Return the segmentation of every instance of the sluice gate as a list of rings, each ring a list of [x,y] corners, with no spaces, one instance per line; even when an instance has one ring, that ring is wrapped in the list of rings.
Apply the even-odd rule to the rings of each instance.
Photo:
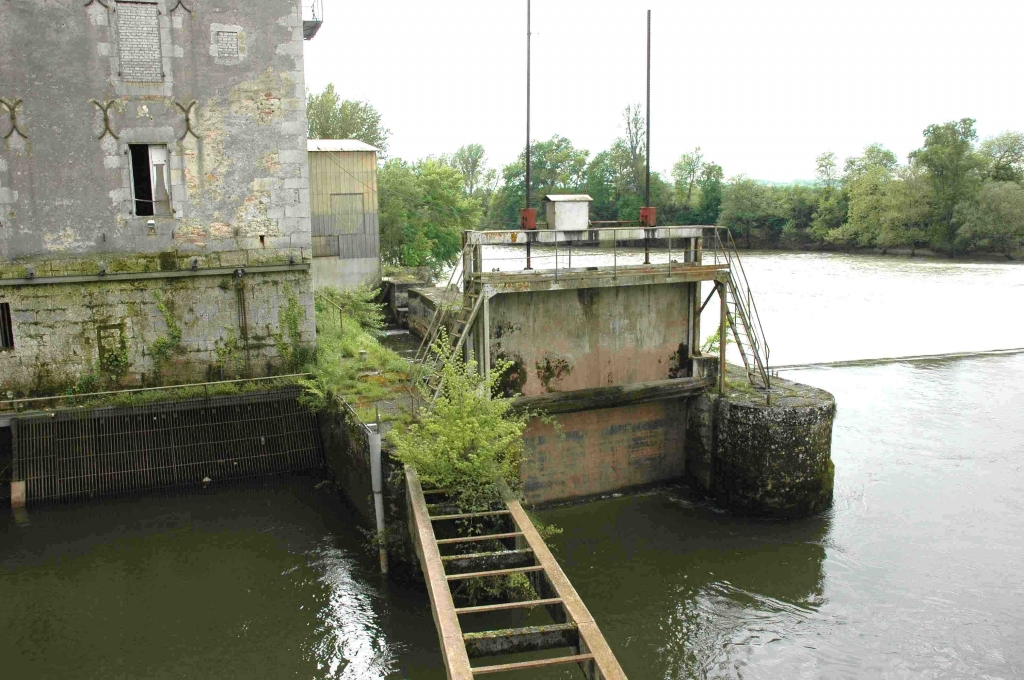
[[[137,407],[80,409],[19,416],[13,419],[13,480],[24,483],[24,498],[29,503],[75,499],[161,488],[197,486],[207,482],[249,478],[320,467],[324,460],[315,415],[298,403],[299,388],[290,388],[219,397],[156,403]]]
[[[410,531],[428,589],[433,617],[438,631],[447,677],[451,680],[470,680],[474,677],[518,671],[531,671],[560,666],[578,666],[587,680],[625,680],[626,676],[589,611],[562,570],[518,500],[507,493],[502,509],[473,513],[462,513],[445,502],[444,491],[424,491],[414,470],[406,467],[406,484]],[[538,599],[500,602],[476,606],[457,607],[452,593],[453,585],[468,579],[486,579],[520,574],[527,577]],[[546,625],[463,633],[459,617],[543,606],[553,623]],[[446,535],[443,527],[459,520],[490,519],[491,533],[438,538],[435,529]],[[558,656],[486,665],[471,665],[470,659],[563,649],[566,653]],[[433,501],[428,504],[425,494]]]

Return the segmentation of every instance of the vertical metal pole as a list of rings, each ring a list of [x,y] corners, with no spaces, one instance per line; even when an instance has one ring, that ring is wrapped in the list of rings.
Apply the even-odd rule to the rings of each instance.
[[[671,232],[669,229],[668,234],[668,277],[671,278],[672,252],[672,239]]]
[[[613,235],[613,278],[617,278],[617,229],[613,227],[612,231]]]
[[[528,230],[526,233],[526,265],[525,270],[532,270],[531,261],[531,234]]]
[[[379,417],[378,413],[377,430],[369,434],[369,443],[372,485],[375,510],[375,515],[379,552],[381,574],[388,574],[388,564],[386,546],[382,543],[385,533],[383,495],[383,481],[381,455],[381,439]]]
[[[650,206],[650,127],[651,123],[650,106],[651,55],[651,10],[647,10],[647,72],[646,103],[646,170],[645,193],[645,206]]]
[[[530,124],[530,93],[531,65],[530,61],[531,55],[531,0],[527,0],[527,72],[526,105],[526,125],[525,172],[525,208],[530,208],[531,200],[531,157]],[[529,240],[528,242],[528,254],[529,252]],[[527,269],[530,268],[528,263]]]
[[[570,239],[567,243],[568,251],[568,269],[571,270],[572,266],[571,260],[572,256],[572,242]]]
[[[491,369],[490,356],[489,299],[482,290],[480,294],[485,295],[482,304],[482,356],[481,363],[484,375],[488,376]]]
[[[554,278],[556,282],[558,279],[558,254],[557,245],[558,241],[557,232],[555,232],[554,250],[555,268]]]
[[[716,282],[717,289],[720,299],[719,349],[719,394],[723,395],[725,391],[726,381],[726,357],[727,335],[727,317],[726,288],[724,283],[720,282]]]

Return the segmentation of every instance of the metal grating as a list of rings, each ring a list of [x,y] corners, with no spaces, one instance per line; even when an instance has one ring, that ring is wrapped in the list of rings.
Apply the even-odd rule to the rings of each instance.
[[[106,408],[17,417],[13,421],[13,479],[25,481],[28,503],[126,493],[147,489],[201,485],[205,477],[215,482],[269,475],[318,467],[324,462],[315,415],[298,403],[298,387],[270,392],[156,404],[132,408]]]

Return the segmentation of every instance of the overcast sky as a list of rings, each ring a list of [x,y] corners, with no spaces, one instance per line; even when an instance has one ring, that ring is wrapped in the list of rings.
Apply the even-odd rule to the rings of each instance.
[[[830,149],[844,158],[877,141],[903,158],[921,143],[921,132],[928,124],[973,116],[982,138],[1009,129],[1024,130],[1024,86],[1022,82],[1024,3],[1020,0],[722,0],[716,2],[579,0],[533,0],[532,138],[539,141],[559,133],[594,155],[623,133],[621,111],[629,102],[643,102],[645,91],[646,9],[653,9],[652,168],[666,173],[681,153],[698,146],[731,177],[738,174],[776,182],[813,178],[815,155]],[[315,39],[306,43],[306,85],[316,92],[332,81],[343,98],[368,100],[391,130],[390,155],[410,159],[450,152],[467,143],[483,143],[492,167],[512,161],[525,144],[525,60],[526,0],[380,0],[358,3],[345,0],[325,0],[325,22]]]

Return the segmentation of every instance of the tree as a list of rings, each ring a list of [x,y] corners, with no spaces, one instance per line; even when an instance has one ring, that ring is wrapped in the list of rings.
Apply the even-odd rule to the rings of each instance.
[[[645,153],[645,123],[639,104],[627,106],[623,112],[623,119],[626,135],[615,140],[609,150],[609,163],[613,171],[616,191],[621,195],[631,194],[641,198],[644,190],[646,158]]]
[[[382,158],[386,152],[390,130],[383,127],[381,121],[381,115],[367,102],[347,100],[341,101],[332,84],[328,84],[322,93],[307,95],[308,138],[313,139],[357,139],[380,149]]]
[[[846,180],[849,180],[873,167],[881,168],[888,171],[894,171],[898,164],[898,160],[895,154],[879,144],[871,144],[865,147],[863,156],[847,158],[845,165]]]
[[[763,184],[741,175],[732,179],[724,192],[718,223],[745,237],[747,249],[752,248],[752,233],[756,227],[777,227],[781,229],[784,212],[775,192]]]
[[[961,250],[984,249],[1002,253],[1009,259],[1024,245],[1024,188],[1014,182],[986,182],[981,188],[976,202],[959,203],[954,212],[954,218],[959,228],[957,236]]]
[[[479,144],[470,144],[459,148],[451,158],[451,165],[464,176],[466,192],[469,196],[474,194],[486,170],[486,154],[483,146]]]
[[[693,152],[683,154],[673,167],[672,176],[675,181],[677,191],[681,193],[684,189],[687,194],[683,205],[690,207],[692,198],[692,191],[703,167],[703,157],[700,147],[696,147]]]
[[[931,125],[924,130],[925,139],[924,146],[910,154],[911,163],[918,163],[927,171],[932,187],[933,196],[931,221],[932,245],[947,251],[952,258],[957,246],[957,224],[954,218],[954,211],[959,204],[975,196],[981,181],[981,173],[986,161],[973,149],[977,137],[973,119],[966,118],[959,121]]]
[[[848,213],[848,205],[844,191],[838,188],[832,188],[826,187],[823,191],[812,218],[810,234],[813,239],[819,242],[825,242],[833,231],[840,228],[846,221]]]
[[[1014,132],[1005,132],[999,135],[984,140],[980,146],[979,151],[986,163],[985,176],[994,181],[1024,183],[1024,133]]]
[[[724,173],[721,166],[710,162],[703,164],[698,182],[700,190],[700,199],[697,218],[700,224],[712,225],[718,222],[722,202]]]
[[[533,143],[531,147],[531,207],[540,208],[545,194],[578,192],[585,188],[589,151],[575,148],[569,139],[556,135],[546,141]],[[495,191],[491,203],[489,225],[495,228],[519,228],[519,210],[525,207],[525,151],[516,161],[502,168],[502,186]]]
[[[481,213],[479,200],[465,195],[463,177],[456,169],[436,159],[426,159],[412,165],[398,158],[385,162],[378,175],[382,259],[390,263],[405,266],[425,266],[437,271],[454,262],[461,251],[461,237],[464,230],[477,228]]]
[[[830,151],[820,154],[816,159],[816,174],[819,181],[826,188],[831,189],[836,185],[838,178],[837,158],[835,153]]]

